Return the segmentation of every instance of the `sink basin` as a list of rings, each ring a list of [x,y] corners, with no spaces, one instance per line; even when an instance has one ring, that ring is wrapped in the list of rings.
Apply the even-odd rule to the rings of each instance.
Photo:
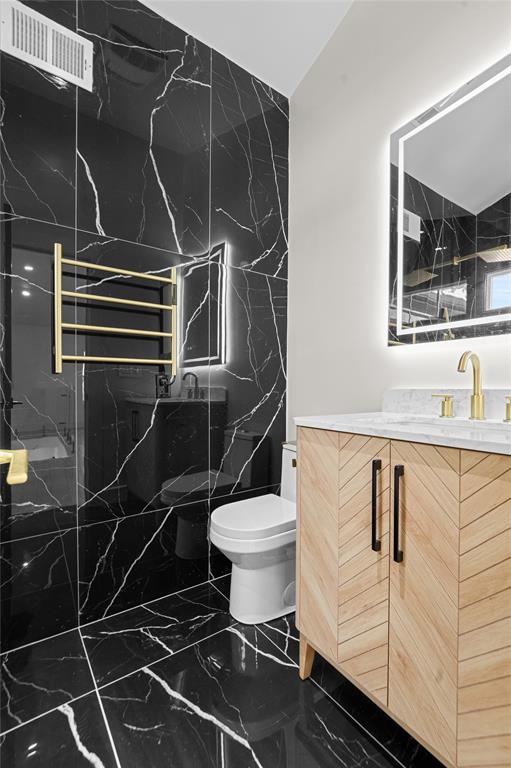
[[[379,413],[374,416],[368,415],[353,415],[353,422],[361,424],[385,426],[385,425],[418,429],[449,430],[449,431],[458,429],[471,430],[486,430],[503,432],[505,434],[511,433],[511,426],[499,421],[489,420],[482,421],[465,418],[449,418],[391,414],[387,415]]]

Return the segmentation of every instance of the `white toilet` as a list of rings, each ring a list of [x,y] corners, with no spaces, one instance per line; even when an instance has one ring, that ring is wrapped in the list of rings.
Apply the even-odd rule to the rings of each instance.
[[[214,510],[211,517],[210,540],[232,563],[232,572],[230,598],[230,613],[237,620],[245,624],[255,624],[275,619],[295,610],[296,493],[296,446],[291,443],[284,443],[283,448],[281,486],[281,496],[269,494],[225,504]]]

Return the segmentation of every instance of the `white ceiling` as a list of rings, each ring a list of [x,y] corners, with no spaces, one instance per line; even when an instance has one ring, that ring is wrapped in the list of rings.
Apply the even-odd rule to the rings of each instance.
[[[345,15],[353,0],[141,0],[144,4],[203,42],[220,52],[285,95],[290,96],[304,76]]]

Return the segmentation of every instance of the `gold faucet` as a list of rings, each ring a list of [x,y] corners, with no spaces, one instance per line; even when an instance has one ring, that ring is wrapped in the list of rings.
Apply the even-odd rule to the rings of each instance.
[[[473,370],[473,392],[471,396],[471,414],[470,418],[476,420],[484,420],[484,395],[482,391],[482,385],[480,361],[478,355],[470,351],[467,351],[462,354],[458,364],[458,372],[465,372],[469,360],[471,361]]]

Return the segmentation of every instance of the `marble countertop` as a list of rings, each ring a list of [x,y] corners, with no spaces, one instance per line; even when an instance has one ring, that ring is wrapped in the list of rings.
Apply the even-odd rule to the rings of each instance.
[[[500,454],[511,455],[511,424],[495,419],[489,419],[485,421],[475,422],[465,417],[452,418],[448,419],[429,415],[414,415],[402,412],[381,411],[377,412],[295,417],[294,421],[297,426],[317,428],[400,440]]]

